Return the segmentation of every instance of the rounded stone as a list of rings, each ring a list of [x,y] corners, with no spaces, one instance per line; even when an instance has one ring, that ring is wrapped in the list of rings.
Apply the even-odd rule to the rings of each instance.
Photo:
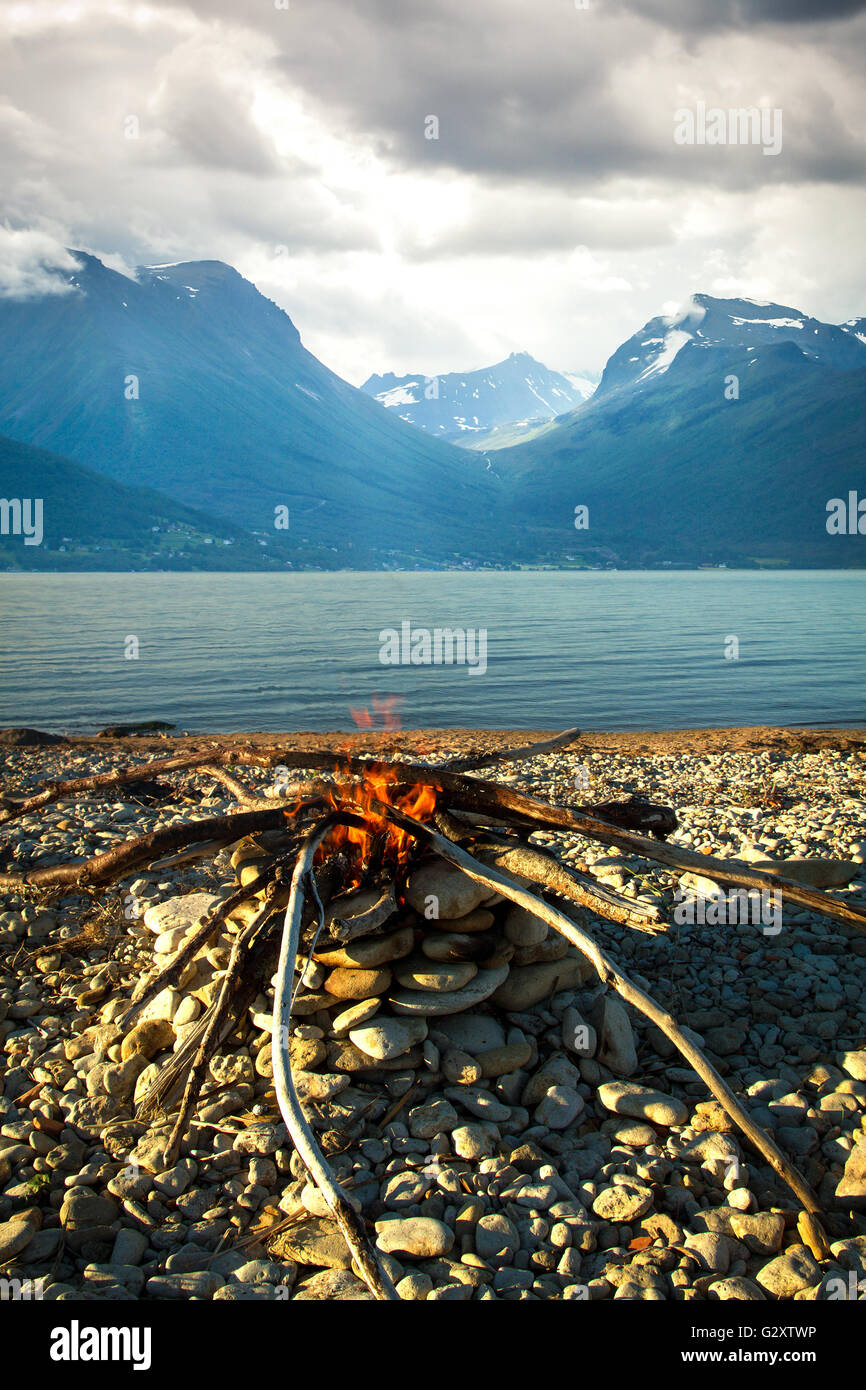
[[[426,1022],[420,1018],[406,1018],[380,1017],[376,1022],[350,1030],[349,1037],[352,1043],[368,1057],[383,1061],[403,1054],[426,1039],[428,1030]]]
[[[513,905],[505,917],[504,930],[506,937],[515,945],[521,947],[536,946],[546,939],[548,932],[548,926],[542,919],[521,906]]]
[[[144,912],[143,924],[156,936],[181,927],[185,932],[196,925],[220,900],[219,895],[208,893],[197,893],[173,897],[151,907]]]
[[[790,1298],[803,1289],[814,1287],[821,1281],[821,1268],[804,1248],[795,1246],[764,1265],[755,1276],[758,1283],[766,1292],[778,1298]]]
[[[526,1066],[532,1055],[532,1046],[529,1041],[523,1040],[487,1050],[479,1054],[477,1058],[483,1078],[492,1079],[515,1072]]]
[[[390,987],[392,980],[391,970],[387,968],[372,970],[337,967],[329,975],[324,985],[325,992],[332,997],[339,999],[363,1001],[384,994]]]
[[[428,911],[435,910],[435,917],[427,920],[444,919],[449,920],[462,918],[479,906],[488,894],[488,889],[467,876],[464,872],[440,859],[422,865],[411,874],[406,886],[406,900],[415,911],[426,918]]]
[[[408,989],[419,990],[432,990],[438,992],[452,992],[460,989],[471,981],[477,973],[478,967],[470,961],[435,962],[422,955],[410,957],[396,966],[394,972],[399,983]]]
[[[477,1060],[468,1054],[457,1049],[449,1049],[442,1058],[441,1063],[442,1072],[446,1080],[453,1085],[473,1085],[482,1078],[482,1070]]]
[[[414,932],[411,927],[405,927],[384,936],[375,936],[353,942],[341,947],[316,951],[313,958],[327,967],[343,967],[370,970],[406,956],[413,950]]]
[[[653,1200],[652,1192],[644,1188],[627,1187],[623,1185],[615,1185],[604,1188],[593,1200],[593,1212],[603,1220],[614,1223],[629,1224],[641,1218],[651,1208]]]
[[[535,1110],[533,1118],[536,1124],[543,1125],[552,1130],[565,1130],[578,1117],[584,1108],[585,1103],[583,1098],[573,1087],[554,1085],[547,1092]]]
[[[586,981],[592,973],[592,966],[582,958],[566,957],[559,961],[513,967],[501,986],[497,988],[493,1002],[506,1011],[519,1012],[528,1009],[554,993],[574,988]]]
[[[471,1008],[489,998],[507,979],[509,968],[507,964],[488,970],[479,970],[472,980],[460,989],[453,991],[402,989],[392,991],[389,995],[389,1002],[397,1014],[424,1016],[445,1015],[459,1013]]]
[[[662,1092],[630,1082],[606,1082],[598,1088],[598,1099],[607,1110],[664,1126],[684,1125],[688,1118],[688,1109],[681,1101]]]
[[[412,1258],[427,1259],[437,1258],[448,1254],[453,1247],[455,1238],[452,1230],[444,1222],[428,1217],[410,1217],[376,1221],[377,1248],[384,1253]]]
[[[331,1029],[335,1036],[346,1035],[354,1028],[358,1027],[376,1015],[381,1007],[381,998],[373,998],[368,1000],[361,1001],[342,1010],[332,1018]]]
[[[421,943],[421,951],[428,959],[441,962],[471,960],[478,960],[490,954],[494,944],[492,935],[485,933],[464,933],[440,931],[427,933]]]
[[[474,910],[461,917],[434,919],[429,920],[426,925],[454,934],[473,934],[484,933],[492,927],[494,920],[493,914],[486,908],[481,907]]]
[[[451,1136],[455,1154],[459,1157],[471,1161],[483,1159],[493,1155],[500,1140],[500,1132],[497,1126],[484,1122],[462,1125],[454,1129]]]
[[[514,1255],[520,1248],[520,1236],[517,1229],[507,1216],[497,1213],[482,1216],[478,1221],[475,1230],[475,1247],[477,1255],[483,1260],[499,1263],[510,1263]]]

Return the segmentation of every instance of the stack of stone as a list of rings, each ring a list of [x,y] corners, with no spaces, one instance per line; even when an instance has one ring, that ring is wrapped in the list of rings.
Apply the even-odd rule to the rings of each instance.
[[[340,1071],[361,1070],[364,1065],[394,1063],[403,1068],[420,1065],[429,1019],[458,1014],[487,1003],[509,1012],[528,1008],[557,991],[573,988],[590,978],[593,970],[579,953],[535,915],[506,902],[443,860],[433,859],[413,871],[406,885],[405,904],[374,934],[340,945],[330,942],[316,948],[292,1010],[303,1033],[339,1040],[342,1044]],[[345,921],[368,910],[380,894],[362,891],[333,903],[325,915],[326,933],[338,916]],[[262,866],[261,852],[254,844],[238,849],[232,859],[240,883],[251,882]],[[254,1023],[269,1028],[272,996],[261,995],[251,1007]]]

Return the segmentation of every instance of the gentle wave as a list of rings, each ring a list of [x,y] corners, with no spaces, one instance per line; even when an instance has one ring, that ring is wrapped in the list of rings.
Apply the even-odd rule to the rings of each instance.
[[[83,575],[0,575],[0,722],[83,734],[113,723],[160,719],[192,731],[353,729],[366,708],[375,727],[382,727],[386,705],[404,727],[643,729],[760,724],[866,724],[866,577],[861,571],[524,572]],[[471,675],[466,665],[382,665],[379,633],[406,620],[415,628],[460,628],[487,631],[486,672]],[[124,658],[127,638],[138,639],[138,660]],[[732,636],[739,642],[739,660],[725,659]]]

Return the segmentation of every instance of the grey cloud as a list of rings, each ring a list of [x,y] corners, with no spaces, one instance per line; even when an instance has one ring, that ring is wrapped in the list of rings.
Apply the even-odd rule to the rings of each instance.
[[[401,168],[468,171],[490,179],[522,179],[579,189],[619,175],[706,183],[734,189],[815,178],[816,164],[810,146],[789,138],[782,160],[760,158],[760,151],[739,150],[737,159],[720,159],[703,149],[687,160],[672,141],[673,88],[682,70],[661,20],[677,11],[673,3],[610,9],[602,6],[580,13],[566,0],[550,0],[542,9],[509,0],[477,0],[471,7],[445,0],[433,6],[371,4],[362,8],[345,0],[317,0],[315,24],[301,7],[276,61],[289,80],[346,132],[375,141],[378,151]],[[822,131],[824,176],[839,181],[858,180],[863,174],[862,150],[837,118]],[[774,89],[786,90],[785,67],[762,72],[759,38],[752,51],[753,83],[742,82],[736,105],[758,104],[768,75]],[[710,102],[723,67],[709,50],[692,50]],[[657,53],[657,81],[635,86],[620,79],[650,53]],[[810,88],[831,91],[834,77],[816,54],[809,77]],[[425,116],[439,118],[439,139],[425,139]],[[809,92],[787,101],[791,117],[811,100]],[[772,41],[787,44],[787,28],[776,28]],[[853,40],[848,72],[857,72]],[[715,12],[698,4],[698,16]]]
[[[866,0],[623,0],[622,8],[653,19],[677,30],[706,30],[762,24],[790,25],[799,24],[815,25],[832,21],[850,19],[866,11]]]
[[[282,161],[278,158],[268,137],[253,123],[247,102],[214,74],[185,75],[178,84],[167,88],[164,96],[147,115],[157,123],[161,134],[159,158],[177,159],[196,167],[232,170],[256,177],[275,176],[283,172]]]

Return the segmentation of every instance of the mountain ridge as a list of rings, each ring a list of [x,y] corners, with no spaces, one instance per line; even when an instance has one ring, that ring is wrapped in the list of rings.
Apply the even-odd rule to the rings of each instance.
[[[527,431],[575,408],[591,396],[595,383],[584,377],[554,371],[522,350],[490,366],[468,372],[452,372],[429,376],[420,373],[370,375],[360,389],[412,425],[430,434],[468,448],[495,447],[498,432]]]
[[[863,478],[866,319],[828,326],[784,305],[695,294],[678,314],[657,316],[611,354],[597,391],[577,407],[532,425],[492,424],[475,450],[460,448],[415,426],[341,379],[307,351],[289,315],[223,261],[182,262],[139,267],[133,279],[78,251],[67,294],[0,300],[0,435],[59,457],[73,498],[80,483],[67,470],[82,466],[126,489],[146,484],[159,503],[193,510],[192,534],[219,525],[236,527],[250,540],[252,569],[279,562],[302,568],[434,568],[552,564],[660,565],[714,563],[865,564],[863,537],[830,536],[823,525],[826,499],[865,489]],[[515,352],[503,364],[531,395],[533,358]],[[590,526],[578,529],[575,508],[589,506]],[[275,518],[282,511],[289,530],[280,535]]]
[[[289,507],[293,539],[312,548],[348,549],[380,562],[413,556],[443,564],[462,550],[474,556],[493,538],[495,520],[473,529],[472,515],[488,517],[495,502],[482,462],[411,428],[334,374],[305,349],[290,317],[232,268],[218,262],[142,267],[134,281],[78,250],[79,270],[69,275],[70,293],[0,302],[0,433],[88,465],[127,485],[146,482],[185,505],[196,506],[255,531],[272,534],[276,507]]]

